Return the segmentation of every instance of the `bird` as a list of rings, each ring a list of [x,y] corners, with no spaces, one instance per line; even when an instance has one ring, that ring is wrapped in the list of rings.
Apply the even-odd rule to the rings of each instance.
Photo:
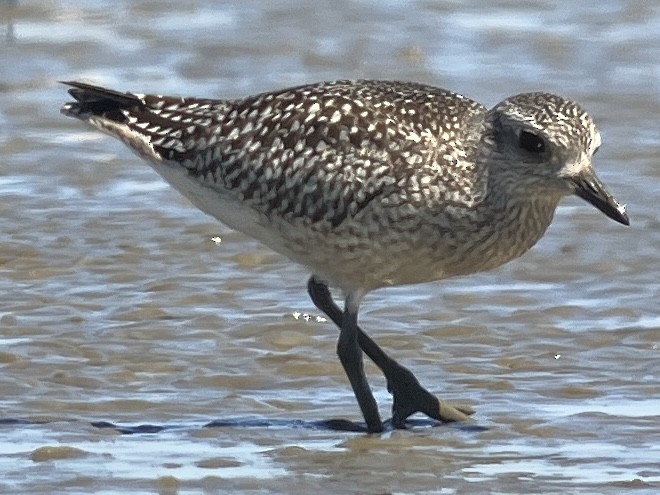
[[[371,80],[341,80],[307,84],[236,99],[197,98],[122,92],[79,81],[65,82],[74,101],[66,102],[60,111],[122,141],[195,206],[226,225],[253,238],[309,270],[307,290],[312,301],[339,329],[336,351],[363,415],[365,432],[380,433],[385,427],[364,370],[363,353],[384,373],[392,398],[392,428],[406,428],[406,419],[419,412],[438,422],[465,421],[475,411],[469,406],[445,402],[427,390],[409,369],[392,358],[359,326],[358,313],[365,295],[381,288],[432,282],[494,269],[524,254],[544,235],[562,198],[573,194],[585,200],[614,221],[629,226],[627,207],[616,200],[593,170],[592,158],[601,145],[601,135],[593,119],[578,103],[549,92],[529,92],[507,97],[491,108],[458,93],[418,82]],[[330,289],[341,291],[343,307],[335,299]]]

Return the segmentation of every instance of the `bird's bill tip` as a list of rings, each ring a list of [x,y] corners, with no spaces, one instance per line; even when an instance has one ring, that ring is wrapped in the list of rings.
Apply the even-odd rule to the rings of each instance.
[[[607,190],[605,186],[595,174],[589,173],[573,178],[574,194],[585,200],[597,208],[610,218],[624,225],[630,225],[629,218],[626,211],[626,205],[619,203],[613,195]]]

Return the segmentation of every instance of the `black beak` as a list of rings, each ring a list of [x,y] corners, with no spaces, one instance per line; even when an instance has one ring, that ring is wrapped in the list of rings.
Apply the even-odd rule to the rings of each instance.
[[[596,175],[592,172],[587,172],[571,179],[574,185],[574,194],[580,197],[590,203],[612,219],[624,225],[629,225],[629,219],[626,213],[625,205],[621,205],[607,190],[604,185]]]

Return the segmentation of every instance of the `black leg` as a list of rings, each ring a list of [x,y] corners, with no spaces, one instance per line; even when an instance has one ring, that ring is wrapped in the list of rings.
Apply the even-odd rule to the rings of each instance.
[[[388,391],[393,394],[392,421],[394,428],[405,428],[405,421],[408,417],[416,412],[421,412],[434,419],[441,421],[465,421],[474,410],[466,406],[450,405],[440,400],[421,386],[412,372],[391,358],[365,333],[360,329],[356,322],[357,339],[359,346],[367,355],[383,372],[387,381]],[[312,276],[308,282],[308,292],[314,304],[330,318],[338,327],[343,328],[343,313],[333,300],[326,284]]]
[[[358,328],[357,321],[358,307],[349,296],[346,301],[346,307],[341,320],[340,333],[337,345],[337,354],[348,377],[366,422],[368,432],[382,432],[383,428],[377,405],[366,378],[363,367],[362,352],[358,342]]]

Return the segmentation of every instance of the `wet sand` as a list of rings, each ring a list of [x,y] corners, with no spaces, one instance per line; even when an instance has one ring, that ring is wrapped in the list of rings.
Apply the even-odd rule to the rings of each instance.
[[[89,3],[0,2],[1,65],[0,96],[0,294],[0,493],[356,493],[439,494],[494,493],[585,494],[656,493],[660,492],[660,355],[658,178],[660,91],[660,11],[633,1],[530,7],[524,2],[445,4],[429,2],[257,2],[230,4],[120,2],[112,9]],[[198,212],[120,144],[58,114],[67,92],[56,80],[81,78],[122,90],[233,97],[304,82],[345,77],[412,79],[454,89],[490,105],[515,92],[544,89],[581,101],[600,125],[604,143],[595,160],[599,175],[629,208],[632,227],[619,226],[579,199],[565,199],[544,239],[525,257],[490,273],[432,284],[378,291],[366,297],[360,321],[367,332],[442,399],[471,404],[477,412],[471,425],[437,425],[415,416],[411,429],[375,436],[330,430],[317,422],[335,418],[360,421],[359,411],[335,353],[336,329],[319,316],[305,292],[306,271]],[[392,403],[376,367],[366,367],[384,417]]]

